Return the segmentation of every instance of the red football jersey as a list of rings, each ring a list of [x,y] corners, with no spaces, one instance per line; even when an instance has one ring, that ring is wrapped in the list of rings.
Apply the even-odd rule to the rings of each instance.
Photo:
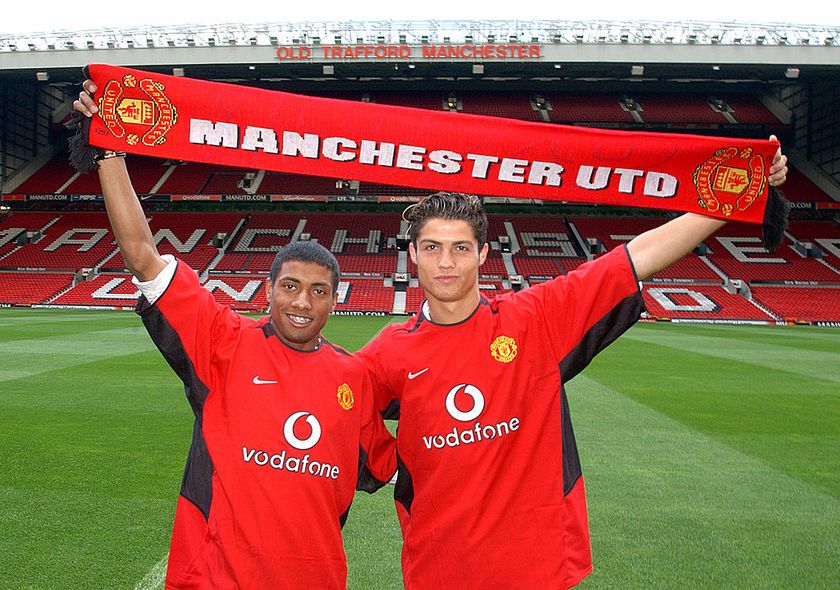
[[[481,303],[469,318],[454,325],[437,325],[420,314],[404,324],[389,326],[361,352],[374,374],[379,410],[399,401],[399,426],[397,438],[398,481],[394,493],[404,541],[402,562],[405,587],[410,589],[475,588],[523,589],[568,588],[578,583],[592,570],[584,486],[563,383],[579,372],[593,357],[637,320],[644,305],[628,254],[623,247],[547,283]]]
[[[346,561],[340,530],[349,510],[357,483],[371,491],[388,480],[395,470],[393,440],[374,410],[369,374],[359,359],[325,341],[314,351],[302,352],[289,348],[276,335],[268,317],[254,322],[216,303],[188,266],[180,262],[171,283],[153,306],[142,298],[137,309],[154,341],[183,382],[196,419],[176,513],[166,581],[166,588],[265,588],[346,588]]]

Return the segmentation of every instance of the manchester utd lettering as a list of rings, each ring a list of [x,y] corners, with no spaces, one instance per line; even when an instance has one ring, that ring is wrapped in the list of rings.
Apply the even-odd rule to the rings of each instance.
[[[277,131],[266,127],[246,126],[242,129],[233,123],[190,119],[189,142],[195,144],[231,148],[292,158],[321,159],[341,163],[353,163],[421,172],[429,171],[443,175],[463,174],[475,179],[561,188],[566,167],[562,163],[514,158],[497,155],[471,153],[463,154],[450,149],[432,149],[422,146],[381,142],[369,138],[323,137],[316,134],[296,131]],[[660,199],[674,197],[678,189],[677,179],[666,173],[645,170],[613,169],[599,166],[581,165],[575,173],[576,185],[589,191],[607,191],[616,183],[619,192],[631,196],[641,195]]]

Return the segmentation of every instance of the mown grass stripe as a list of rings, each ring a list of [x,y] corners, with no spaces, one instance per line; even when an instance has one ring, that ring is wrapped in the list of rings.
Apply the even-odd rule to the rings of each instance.
[[[622,336],[626,339],[649,343],[699,354],[796,374],[813,378],[840,382],[840,352],[804,351],[793,346],[780,338],[778,344],[764,344],[753,342],[745,342],[743,338],[694,335],[689,336],[680,332],[678,327],[673,326],[663,330],[635,329]]]

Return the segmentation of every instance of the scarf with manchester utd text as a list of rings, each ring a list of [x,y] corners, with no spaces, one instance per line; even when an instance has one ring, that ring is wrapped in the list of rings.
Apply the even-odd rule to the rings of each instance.
[[[594,129],[314,97],[166,75],[95,63],[85,72],[98,86],[94,97],[100,112],[83,123],[71,159],[81,169],[91,160],[84,152],[83,145],[149,156],[254,169],[482,195],[693,212],[724,219],[764,224],[764,245],[771,250],[780,245],[788,210],[783,197],[768,185],[767,176],[778,142],[651,132]]]

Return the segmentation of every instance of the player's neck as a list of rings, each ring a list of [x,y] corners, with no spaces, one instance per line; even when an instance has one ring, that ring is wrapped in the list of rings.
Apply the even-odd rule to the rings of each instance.
[[[449,302],[442,301],[429,297],[428,300],[429,319],[436,324],[455,324],[464,321],[474,312],[480,301],[480,294],[477,288],[470,295],[457,301]]]

